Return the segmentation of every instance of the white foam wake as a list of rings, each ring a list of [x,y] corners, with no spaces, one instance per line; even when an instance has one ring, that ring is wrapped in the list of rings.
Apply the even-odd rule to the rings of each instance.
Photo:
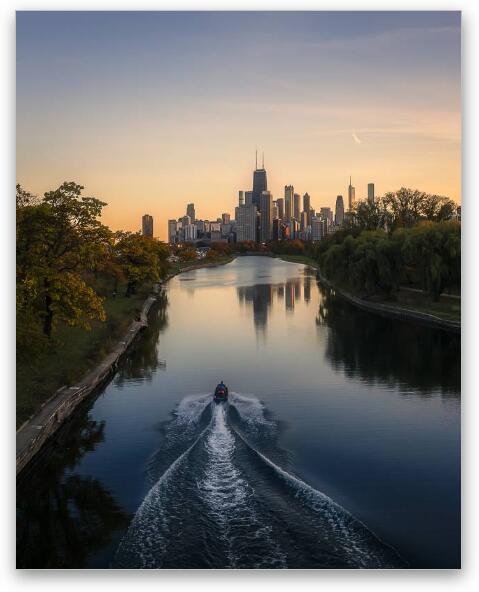
[[[376,535],[369,530],[362,522],[354,517],[345,509],[324,493],[315,489],[297,477],[287,472],[249,444],[241,434],[237,434],[242,440],[263,462],[274,470],[277,475],[293,492],[295,497],[316,513],[329,524],[333,533],[337,535],[336,542],[340,549],[349,559],[352,565],[364,568],[377,567],[390,567],[384,560],[382,554],[378,555],[369,543],[369,539],[376,540],[380,545],[384,545]]]
[[[229,397],[230,404],[236,409],[241,419],[246,425],[248,429],[256,433],[265,431],[272,434],[276,431],[276,423],[268,419],[267,420],[265,405],[258,399],[252,396],[248,396],[234,392]]]
[[[251,567],[285,567],[286,559],[279,546],[271,537],[272,530],[270,526],[261,523],[253,508],[253,490],[233,462],[235,447],[235,437],[227,425],[226,405],[214,405],[211,427],[204,444],[207,454],[207,460],[203,473],[202,479],[198,481],[198,489],[211,517],[219,527],[221,539],[229,562],[229,568],[241,567],[241,550],[246,541],[245,532],[249,533],[261,547],[262,553]]]

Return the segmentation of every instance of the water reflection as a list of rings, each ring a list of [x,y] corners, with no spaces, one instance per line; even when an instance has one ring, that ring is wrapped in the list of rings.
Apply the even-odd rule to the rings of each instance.
[[[113,497],[97,479],[69,473],[85,454],[94,450],[98,444],[104,440],[104,422],[94,422],[85,411],[69,423],[55,444],[50,446],[48,459],[43,463],[41,472],[31,468],[27,474],[22,475],[17,487],[17,568],[80,568],[86,566],[88,556],[109,544],[115,532],[123,530],[131,518],[121,509]]]
[[[460,336],[443,331],[435,330],[410,323],[389,319],[359,310],[340,298],[332,294],[331,290],[319,285],[321,299],[316,324],[330,328],[327,334],[326,358],[336,370],[342,371],[350,378],[359,378],[371,385],[382,384],[418,390],[424,394],[436,391],[460,396]]]
[[[161,332],[168,326],[167,307],[168,303],[166,292],[163,291],[159,294],[157,302],[153,306],[149,315],[149,324],[132,352],[125,360],[121,366],[115,380],[115,384],[121,387],[126,381],[136,380],[141,381],[151,381],[158,368],[162,368],[159,363],[161,358],[159,353],[160,341],[159,337]]]
[[[311,299],[311,275],[306,274],[301,278],[295,278],[289,279],[283,283],[267,284],[257,284],[249,286],[241,286],[237,288],[237,295],[239,303],[249,305],[253,310],[253,319],[256,330],[264,332],[267,327],[270,310],[274,303],[275,298],[279,301],[284,301],[284,309],[290,313],[294,312],[295,304],[301,302],[303,295],[305,303],[309,303]]]

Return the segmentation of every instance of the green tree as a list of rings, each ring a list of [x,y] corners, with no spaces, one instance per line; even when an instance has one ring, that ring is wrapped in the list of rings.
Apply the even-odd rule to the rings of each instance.
[[[115,240],[114,249],[116,261],[127,281],[125,296],[129,297],[135,293],[139,283],[146,281],[158,282],[166,273],[167,269],[166,260],[169,254],[168,247],[163,243],[137,233],[119,231],[115,235]]]
[[[41,321],[44,334],[50,338],[55,323],[62,321],[71,325],[89,328],[89,321],[93,319],[105,320],[102,300],[84,280],[84,271],[102,256],[103,246],[110,240],[111,232],[97,220],[105,203],[95,198],[81,196],[83,187],[73,182],[65,182],[58,189],[46,193],[41,201],[34,200],[32,196],[17,186],[17,303],[19,315],[35,311]]]
[[[447,288],[460,286],[461,251],[460,232],[460,225],[455,222],[444,222],[439,224],[429,223],[423,223],[410,230],[405,236],[402,251],[405,261],[416,270],[418,277],[423,289],[431,294],[434,301],[438,301],[443,291]]]

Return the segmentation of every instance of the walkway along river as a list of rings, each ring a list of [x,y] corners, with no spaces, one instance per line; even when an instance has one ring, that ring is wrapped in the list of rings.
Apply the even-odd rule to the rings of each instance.
[[[265,257],[243,257],[223,266],[186,272],[168,283],[168,305],[154,307],[144,336],[120,366],[112,382],[88,406],[80,410],[46,460],[30,470],[18,484],[18,567],[402,567],[459,567],[460,557],[460,338],[454,334],[375,316],[350,305],[316,283],[315,272],[302,265]],[[211,389],[222,378],[233,392],[228,406],[211,405]]]

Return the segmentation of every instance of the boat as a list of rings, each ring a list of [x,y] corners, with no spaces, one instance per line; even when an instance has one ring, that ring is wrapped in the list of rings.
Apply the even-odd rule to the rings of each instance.
[[[226,387],[222,381],[215,389],[214,396],[214,401],[218,403],[222,402],[226,402],[228,397],[228,387]]]

